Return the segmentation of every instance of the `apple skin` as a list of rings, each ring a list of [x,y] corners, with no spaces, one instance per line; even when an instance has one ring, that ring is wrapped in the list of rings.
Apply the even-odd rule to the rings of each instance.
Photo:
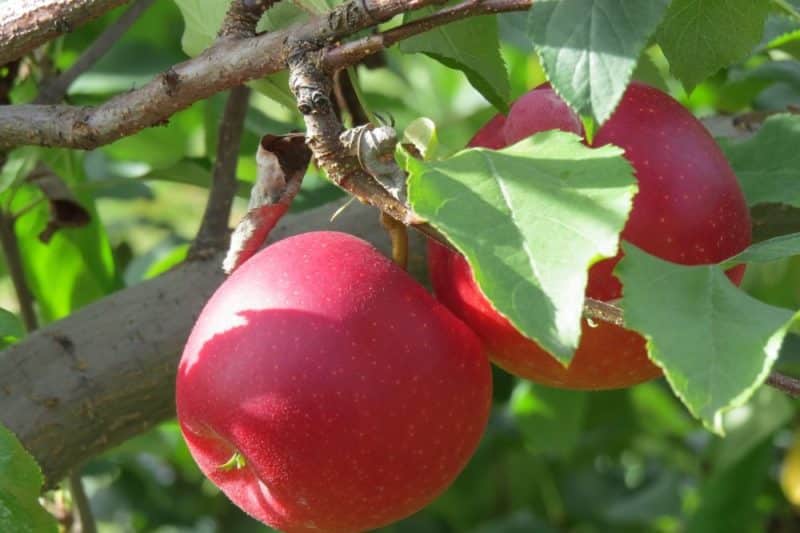
[[[678,102],[659,90],[640,83],[631,83],[614,115],[597,131],[593,146],[613,144],[621,147],[634,168],[639,186],[631,214],[621,237],[651,254],[676,263],[691,265],[716,263],[741,251],[751,243],[751,226],[748,208],[736,178],[725,157],[703,125]],[[477,287],[467,263],[461,256],[430,240],[429,245],[429,269],[436,296],[477,333],[493,361],[511,373],[550,386],[589,390],[627,387],[660,376],[661,372],[648,358],[644,339],[636,333],[605,322],[583,323],[581,341],[571,363],[566,369],[534,342],[521,335],[506,319],[496,312]],[[558,129],[583,135],[583,128],[578,118],[547,84],[527,93],[513,104],[507,117],[495,116],[468,143],[471,147],[502,148],[540,131]],[[586,296],[605,301],[621,298],[622,286],[611,272],[622,256],[599,261],[590,269]],[[735,284],[740,283],[745,270],[743,264],[726,272]]]
[[[474,452],[487,422],[491,401],[491,368],[476,335],[400,268],[363,240],[337,232],[314,232],[281,240],[253,256],[224,282],[203,309],[188,340],[178,369],[176,398],[178,419],[188,447],[202,471],[240,508],[262,522],[286,532],[355,532],[379,527],[405,517],[427,505],[451,483]],[[244,468],[219,468],[238,451],[246,461]]]

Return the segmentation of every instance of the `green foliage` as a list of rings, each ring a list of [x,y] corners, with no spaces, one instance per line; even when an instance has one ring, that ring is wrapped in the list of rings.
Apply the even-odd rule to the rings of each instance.
[[[626,243],[624,247],[625,256],[614,271],[624,284],[623,303],[626,325],[647,338],[650,358],[661,368],[673,389],[695,416],[699,417],[708,428],[723,434],[722,414],[727,410],[746,401],[765,378],[777,358],[781,343],[793,317],[794,313],[759,302],[737,289],[718,266],[681,266],[655,258]],[[658,301],[661,305],[653,306],[652,301]]]
[[[491,103],[501,112],[507,112],[508,108],[509,89],[508,74],[500,56],[496,18],[488,16],[472,18],[439,27],[401,42],[400,49],[406,53],[424,53],[451,68],[463,71],[472,85]],[[404,22],[412,21],[435,11],[431,7],[405,15]],[[481,39],[475,39],[475,35],[480,35]]]
[[[650,35],[654,32],[670,0],[656,0],[645,2],[634,0],[547,0],[533,2],[529,15],[529,34],[555,91],[579,114],[590,116],[601,124],[607,120],[621,99],[633,71]]]
[[[496,308],[527,336],[535,339],[564,363],[570,362],[580,334],[580,321],[589,265],[616,254],[619,233],[630,209],[636,188],[631,168],[616,147],[587,149],[574,134],[548,131],[499,151],[472,149],[463,151],[445,161],[420,164],[410,169],[409,198],[414,211],[424,217],[445,235],[470,262],[478,284]]]
[[[713,74],[721,68],[746,58],[749,53],[761,40],[764,24],[770,4],[769,0],[672,0],[656,36],[669,62],[672,71],[689,91],[705,78]]]
[[[800,152],[796,149],[800,142],[800,116],[784,114],[768,118],[761,129],[750,139],[736,143],[728,141],[720,143],[739,179],[749,205],[774,202],[800,207]]]
[[[7,428],[0,424],[0,530],[7,533],[49,533],[58,531],[55,519],[42,508],[37,501],[43,482],[41,471],[35,461],[18,440]]]

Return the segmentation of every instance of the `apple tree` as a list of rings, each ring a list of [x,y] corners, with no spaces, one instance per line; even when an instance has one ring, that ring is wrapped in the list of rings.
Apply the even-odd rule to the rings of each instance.
[[[800,187],[800,3],[796,0],[72,0],[0,0],[0,387],[0,532],[102,531],[298,531],[476,532],[786,532],[800,530],[800,433],[796,412],[800,387]]]

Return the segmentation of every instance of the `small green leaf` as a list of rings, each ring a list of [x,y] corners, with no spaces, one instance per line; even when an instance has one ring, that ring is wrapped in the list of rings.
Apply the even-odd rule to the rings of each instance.
[[[673,73],[689,91],[701,81],[722,68],[745,58],[760,41],[770,4],[769,0],[673,0],[657,33],[657,39],[670,64]]]
[[[445,235],[469,261],[478,284],[497,310],[505,316],[525,335],[537,341],[565,365],[570,360],[580,337],[580,324],[588,267],[597,261],[616,254],[619,234],[630,210],[636,185],[630,165],[622,156],[622,150],[611,145],[595,149],[587,148],[576,135],[553,131],[541,133],[502,150],[468,149],[442,162],[410,162],[409,198],[415,212],[425,218]]]
[[[536,0],[531,7],[529,17],[529,35],[555,90],[578,114],[592,116],[600,125],[609,118],[621,99],[648,38],[656,30],[670,0]]]
[[[739,180],[749,205],[774,202],[800,207],[800,149],[800,116],[788,114],[780,114],[768,118],[758,132],[752,138],[739,142],[722,139],[720,144]]]
[[[58,529],[55,519],[39,505],[38,498],[43,482],[43,477],[40,469],[34,459],[25,449],[13,433],[0,424],[0,531],[7,533],[55,533]]]
[[[220,29],[231,0],[175,0],[184,18],[185,27],[181,42],[183,50],[191,57],[198,55],[208,47],[215,40]]]
[[[5,309],[0,308],[0,349],[1,349],[25,336],[25,329],[21,320],[17,315]]]
[[[536,453],[548,453],[564,456],[568,455],[578,443],[583,423],[586,400],[586,392],[572,391],[546,387],[520,380],[513,390],[509,405],[509,409],[516,422],[519,429],[525,439],[526,447]]]
[[[780,236],[753,244],[745,250],[721,264],[724,269],[734,265],[744,263],[763,263],[770,262],[800,254],[800,233],[795,233]]]
[[[463,71],[470,83],[494,106],[502,112],[507,112],[510,89],[507,70],[500,54],[497,22],[494,16],[481,16],[467,19],[438,27],[429,31],[401,42],[400,49],[405,53],[424,53],[451,68]],[[428,8],[416,11],[406,15],[403,21],[408,22],[433,13],[433,9]]]
[[[762,303],[735,287],[718,265],[686,266],[670,263],[649,255],[628,243],[624,243],[625,256],[614,271],[624,285],[622,304],[626,326],[642,334],[647,339],[650,358],[663,369],[668,382],[693,415],[701,419],[708,428],[718,433],[723,434],[722,416],[726,411],[747,401],[768,374],[777,357],[782,341],[793,318],[792,312]]]
[[[0,193],[22,180],[28,174],[32,171],[36,163],[38,155],[38,147],[26,146],[14,150],[8,153],[6,159],[5,163],[0,171]]]
[[[412,144],[425,161],[431,160],[434,156],[438,147],[438,137],[436,125],[432,120],[426,117],[420,117],[411,122],[404,130],[403,135],[402,144]]]

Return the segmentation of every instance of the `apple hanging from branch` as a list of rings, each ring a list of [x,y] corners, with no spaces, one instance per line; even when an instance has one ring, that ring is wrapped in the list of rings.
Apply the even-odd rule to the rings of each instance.
[[[203,472],[240,508],[268,525],[286,532],[326,531],[353,532],[372,529],[400,519],[424,507],[451,483],[475,450],[486,424],[491,402],[490,366],[476,335],[404,271],[364,241],[342,233],[316,231],[274,243],[248,260],[221,285],[202,311],[186,345],[178,370],[176,395],[178,419],[189,449]]]
[[[640,83],[631,83],[613,116],[596,133],[592,146],[613,144],[625,149],[625,156],[634,168],[639,187],[630,216],[621,237],[651,254],[673,262],[690,265],[716,263],[745,249],[751,242],[751,227],[748,209],[734,173],[714,140],[699,121],[677,101],[661,91]],[[430,240],[429,247],[429,269],[437,297],[477,333],[495,363],[514,374],[546,385],[577,389],[604,389],[630,386],[660,376],[660,371],[648,358],[644,339],[635,332],[610,324],[583,322],[581,342],[570,365],[565,368],[534,342],[520,334],[504,317],[497,313],[480,291],[464,257]],[[558,129],[584,135],[582,123],[548,84],[527,93],[513,104],[507,117],[497,114],[471,139],[470,146],[500,149],[541,131]],[[610,302],[621,297],[622,287],[612,272],[621,255],[597,263],[590,269],[586,296]],[[738,284],[744,273],[743,265],[727,271],[730,280]]]

